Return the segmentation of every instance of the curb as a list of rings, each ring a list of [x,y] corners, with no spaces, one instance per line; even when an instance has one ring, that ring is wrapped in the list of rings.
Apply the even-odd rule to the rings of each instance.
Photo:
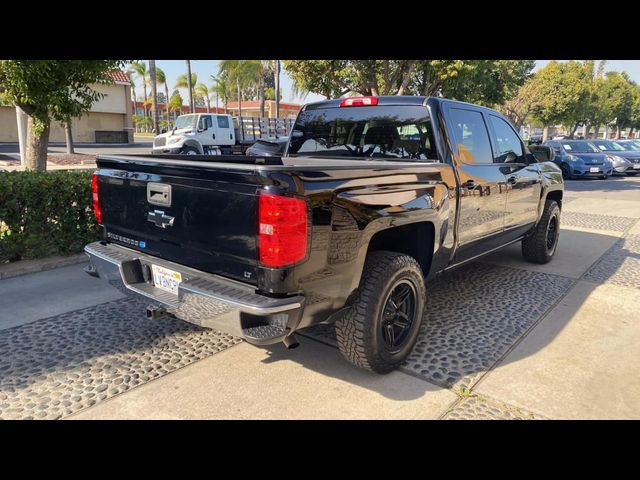
[[[63,257],[57,256],[31,260],[24,260],[7,264],[0,265],[0,280],[11,278],[15,277],[49,270],[61,267],[88,262],[88,258],[85,253],[81,253]]]

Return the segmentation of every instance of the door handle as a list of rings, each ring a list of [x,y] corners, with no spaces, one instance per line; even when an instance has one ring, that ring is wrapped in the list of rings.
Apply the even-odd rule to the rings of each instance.
[[[215,133],[213,133],[212,136],[213,139],[217,138],[216,137]]]
[[[511,185],[515,185],[517,182],[517,177],[515,176],[510,176],[509,178],[508,176],[507,183],[509,183]]]

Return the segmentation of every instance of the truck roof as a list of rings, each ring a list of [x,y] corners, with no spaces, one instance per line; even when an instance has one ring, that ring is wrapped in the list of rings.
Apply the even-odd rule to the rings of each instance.
[[[409,95],[399,96],[378,96],[378,106],[424,105],[430,105],[439,104],[445,101],[459,104],[472,106],[475,108],[482,108],[494,111],[493,109],[479,105],[441,97],[425,96],[415,96]],[[328,108],[339,108],[344,98],[333,99],[309,103],[303,106],[302,110],[312,110]]]

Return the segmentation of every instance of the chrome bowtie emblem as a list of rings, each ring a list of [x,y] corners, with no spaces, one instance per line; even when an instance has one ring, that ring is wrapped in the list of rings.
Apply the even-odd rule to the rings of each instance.
[[[172,227],[174,223],[175,217],[170,216],[166,215],[163,211],[157,210],[152,211],[154,212],[148,212],[147,219],[150,222],[154,223],[158,227],[165,228]]]

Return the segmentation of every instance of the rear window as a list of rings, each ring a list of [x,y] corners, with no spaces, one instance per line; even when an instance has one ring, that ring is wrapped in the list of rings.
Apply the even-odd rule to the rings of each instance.
[[[404,161],[414,161],[437,160],[431,125],[426,107],[418,106],[378,106],[374,107],[350,107],[310,110],[301,112],[296,122],[295,129],[291,139],[288,154],[292,156],[317,155],[356,158],[402,159]]]

